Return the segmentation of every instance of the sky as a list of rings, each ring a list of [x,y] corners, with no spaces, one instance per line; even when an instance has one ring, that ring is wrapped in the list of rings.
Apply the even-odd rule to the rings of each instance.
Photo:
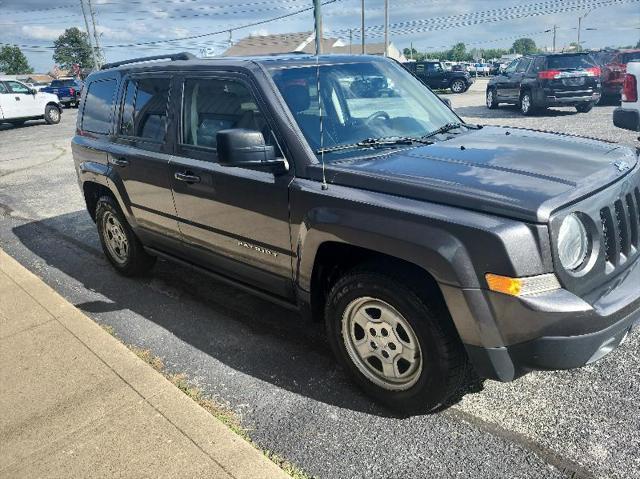
[[[533,4],[542,4],[542,0],[389,0],[390,41],[401,49],[411,44],[420,51],[448,49],[457,42],[465,42],[469,48],[509,48],[518,36],[532,37],[539,47],[552,46],[552,34],[544,31],[557,26],[557,49],[577,40],[578,17],[583,16],[581,38],[584,48],[596,48],[635,45],[640,38],[640,0],[548,0],[543,3],[556,5],[556,13],[533,15]],[[204,51],[214,55],[223,52],[229,43],[229,33],[225,32],[196,39],[165,42],[167,40],[217,32],[289,14],[293,15],[274,21],[235,30],[231,33],[231,41],[251,35],[309,31],[313,29],[313,11],[292,14],[312,5],[312,0],[92,0],[98,35],[108,61],[187,50],[199,56]],[[86,30],[79,0],[0,0],[0,44],[19,44],[36,72],[46,72],[53,67],[52,42],[67,28],[74,26]],[[355,45],[359,43],[361,0],[336,0],[322,7],[325,36],[340,37],[348,44],[351,28]],[[381,42],[384,19],[384,0],[365,0],[365,20],[368,30],[367,41]],[[163,41],[138,47],[131,44]],[[491,17],[500,21],[487,22]]]

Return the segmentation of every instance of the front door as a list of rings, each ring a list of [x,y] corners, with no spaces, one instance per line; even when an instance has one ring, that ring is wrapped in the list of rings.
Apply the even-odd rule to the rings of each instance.
[[[520,61],[518,58],[510,63],[503,73],[500,74],[496,80],[496,88],[499,99],[503,101],[508,100],[514,100],[514,86],[516,79],[516,70]]]
[[[446,72],[445,71],[440,63],[427,63],[426,65],[427,83],[430,87],[435,89],[446,88],[447,86]]]
[[[171,126],[168,110],[171,79],[167,75],[146,76],[142,78],[128,77],[124,83],[116,139],[110,146],[108,152],[108,160],[113,169],[121,190],[129,205],[137,227],[139,236],[148,244],[158,246],[160,242],[173,240],[178,244],[180,239],[169,179],[170,146],[167,133]]]
[[[180,230],[193,260],[240,281],[287,298],[292,298],[292,270],[288,207],[288,190],[292,175],[238,167],[220,166],[216,156],[216,133],[222,129],[243,128],[262,132],[268,144],[278,145],[263,114],[264,110],[249,83],[240,75],[225,74],[206,78],[185,78],[182,85],[181,126],[178,133],[176,154],[170,164],[172,186]]]
[[[9,113],[8,118],[14,118],[38,116],[44,114],[44,108],[41,108],[35,94],[31,94],[29,87],[17,81],[5,81],[11,93],[8,99],[8,109]]]

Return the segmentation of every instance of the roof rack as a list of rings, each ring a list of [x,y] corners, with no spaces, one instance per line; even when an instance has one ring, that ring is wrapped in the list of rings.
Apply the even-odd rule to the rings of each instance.
[[[136,58],[122,61],[104,64],[101,68],[101,70],[104,70],[117,67],[124,65],[143,62],[158,60],[163,60],[168,59],[172,61],[181,60],[189,60],[197,58],[196,56],[188,52],[181,52],[181,53],[161,55],[152,56]]]

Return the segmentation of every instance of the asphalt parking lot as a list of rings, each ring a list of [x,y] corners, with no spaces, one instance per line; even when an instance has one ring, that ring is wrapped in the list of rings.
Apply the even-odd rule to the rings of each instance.
[[[467,395],[461,403],[439,414],[400,418],[370,403],[348,380],[336,365],[323,338],[322,326],[305,324],[292,313],[179,266],[160,260],[152,274],[139,280],[119,277],[103,257],[94,225],[86,212],[73,169],[69,142],[74,128],[75,110],[65,110],[62,123],[51,127],[37,121],[18,128],[0,125],[0,246],[97,322],[111,326],[124,342],[148,349],[162,358],[170,372],[183,372],[207,394],[230,405],[241,416],[253,439],[261,446],[287,458],[311,474],[322,478],[459,477],[488,478],[640,478],[640,333],[636,330],[617,351],[595,364],[579,370],[533,373],[507,385],[486,381],[484,390]],[[563,109],[527,119],[508,106],[492,112],[485,108],[481,81],[464,95],[449,95],[457,112],[470,121],[576,133],[637,146],[637,135],[614,128],[611,121],[612,106],[598,107],[586,115]]]

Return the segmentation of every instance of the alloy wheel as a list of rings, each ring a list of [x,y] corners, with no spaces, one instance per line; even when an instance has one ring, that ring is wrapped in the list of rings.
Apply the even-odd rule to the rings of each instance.
[[[118,264],[122,264],[126,263],[129,257],[129,241],[122,225],[116,216],[112,213],[108,211],[104,215],[102,221],[102,227],[105,244],[111,256]]]

